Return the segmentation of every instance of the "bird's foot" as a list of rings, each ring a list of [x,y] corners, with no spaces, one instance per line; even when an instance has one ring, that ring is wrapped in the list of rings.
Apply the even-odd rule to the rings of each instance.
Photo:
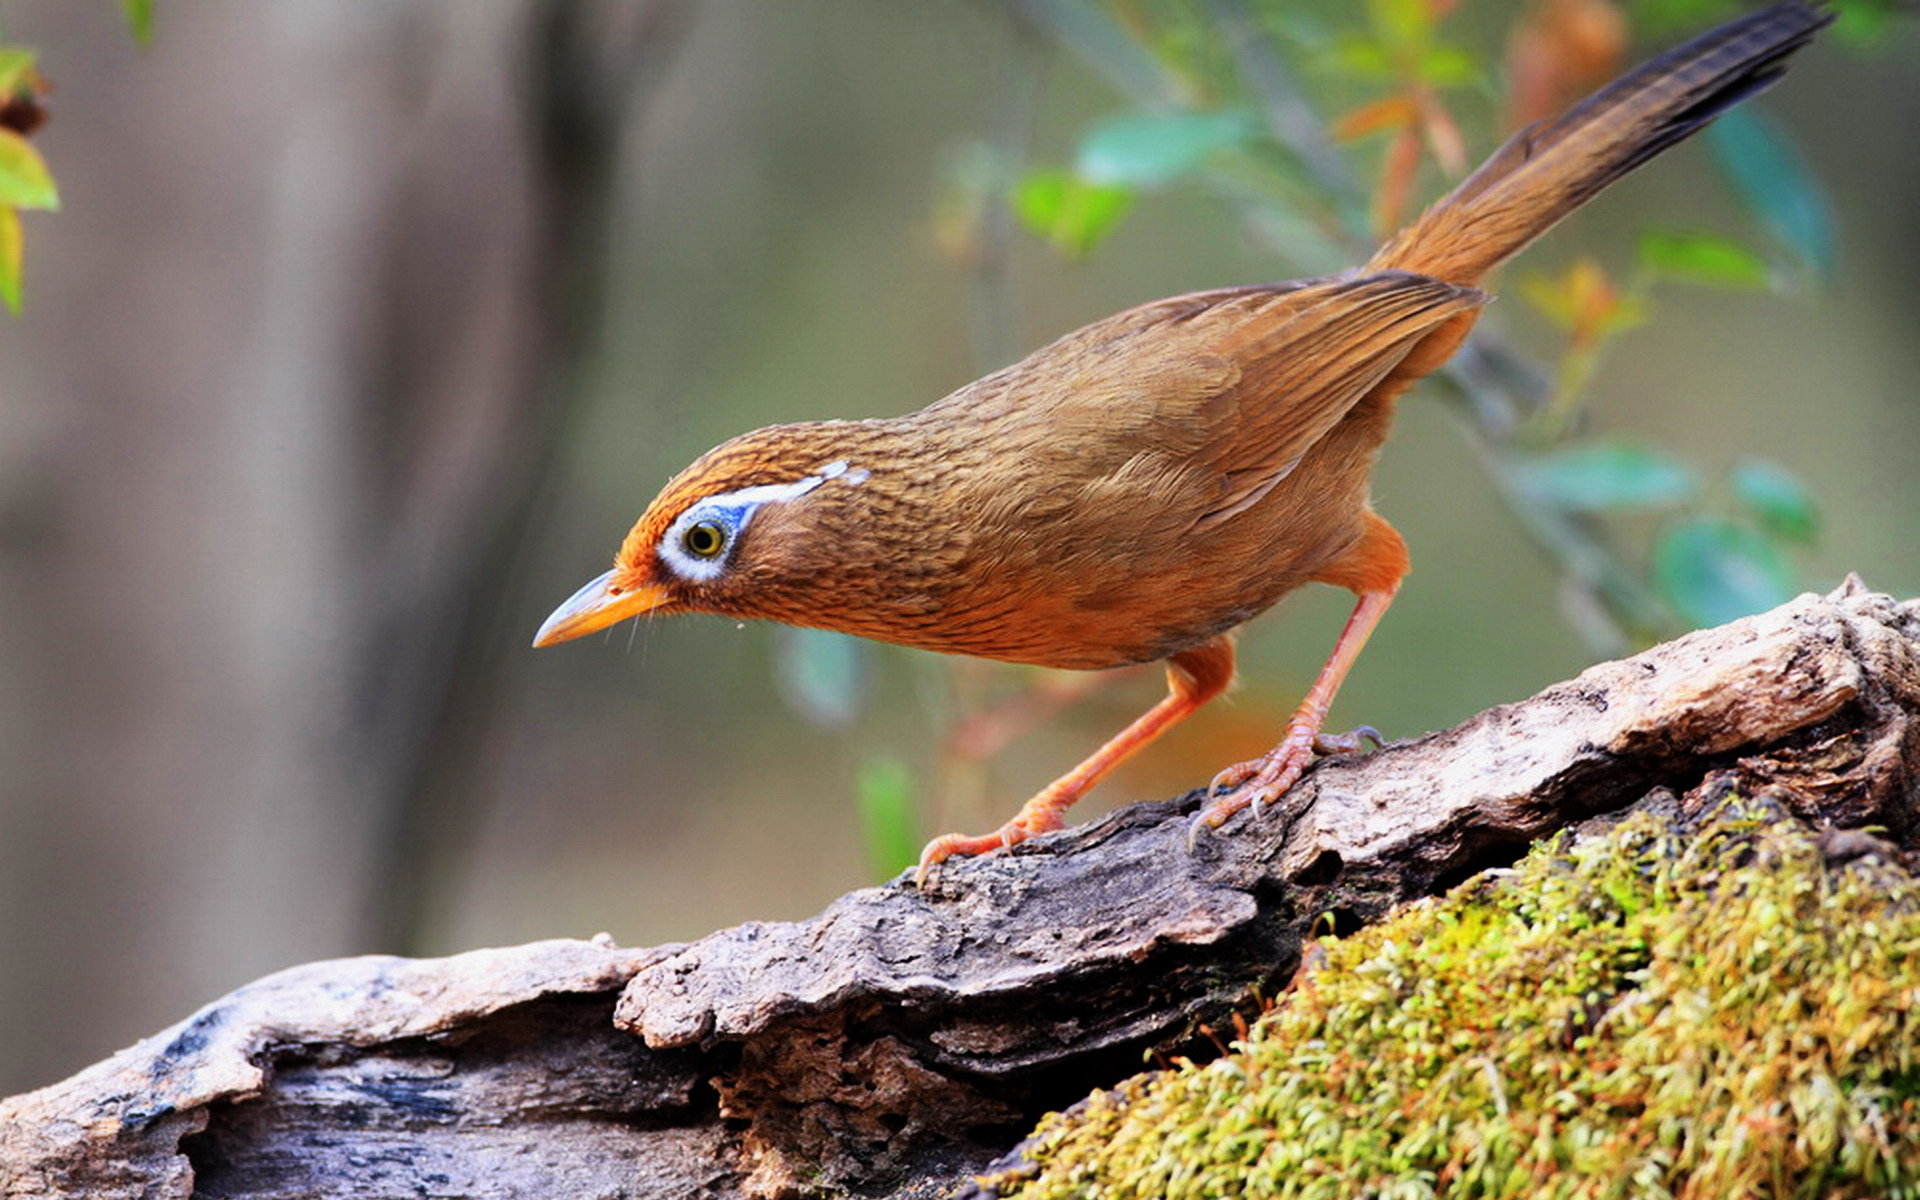
[[[1384,744],[1381,735],[1371,726],[1362,726],[1343,734],[1325,734],[1316,723],[1297,719],[1290,724],[1285,737],[1274,750],[1259,758],[1227,767],[1216,775],[1207,788],[1212,801],[1196,816],[1190,828],[1189,845],[1193,844],[1203,831],[1217,829],[1242,810],[1252,805],[1257,811],[1286,794],[1318,757],[1358,752],[1367,741],[1377,748]]]
[[[921,853],[914,879],[915,887],[923,887],[932,869],[938,864],[953,856],[976,856],[1007,848],[1041,834],[1062,828],[1063,823],[1058,812],[1046,810],[1032,811],[1034,805],[1030,805],[994,832],[980,837],[955,834],[943,835],[928,843]]]

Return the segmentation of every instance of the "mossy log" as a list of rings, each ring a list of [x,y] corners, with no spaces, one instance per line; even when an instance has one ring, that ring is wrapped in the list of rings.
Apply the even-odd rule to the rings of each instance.
[[[1316,766],[1283,806],[1188,845],[1198,794],[1132,808],[998,856],[948,863],[923,892],[897,881],[849,894],[808,922],[741,925],[686,945],[630,950],[605,941],[556,941],[427,961],[372,957],[310,964],[263,979],[63,1083],[0,1102],[0,1185],[6,1196],[183,1197],[950,1195],[991,1169],[1011,1187],[1033,1174],[1006,1156],[1043,1115],[1141,1072],[1144,1057],[1206,1057],[1220,1032],[1286,989],[1321,934],[1358,931],[1402,904],[1515,862],[1544,836],[1653,807],[1693,813],[1721,795],[1759,796],[1778,818],[1820,833],[1836,858],[1870,855],[1910,875],[1920,828],[1920,605],[1848,586],[1660,646],[1435,734]]]
[[[1487,872],[1441,898],[1416,902],[1352,937],[1322,941],[1312,968],[1212,1062],[1141,1074],[1055,1115],[969,1194],[999,1200],[1206,1200],[1226,1196],[1313,1200],[1353,1197],[1511,1197],[1515,1200],[1604,1200],[1624,1196],[1823,1200],[1920,1195],[1920,880],[1899,848],[1870,834],[1818,835],[1783,806],[1778,790],[1744,795],[1729,772],[1684,797],[1655,792],[1622,819],[1605,818],[1535,849],[1512,870]]]

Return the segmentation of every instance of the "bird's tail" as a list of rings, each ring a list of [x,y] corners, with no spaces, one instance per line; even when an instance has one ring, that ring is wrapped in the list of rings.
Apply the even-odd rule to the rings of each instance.
[[[1833,17],[1819,4],[1788,3],[1727,23],[1643,65],[1585,99],[1560,117],[1532,124],[1516,133],[1481,167],[1375,253],[1369,270],[1399,269],[1470,286],[1617,179],[1699,129],[1725,110],[1772,85],[1785,70],[1786,60]]]

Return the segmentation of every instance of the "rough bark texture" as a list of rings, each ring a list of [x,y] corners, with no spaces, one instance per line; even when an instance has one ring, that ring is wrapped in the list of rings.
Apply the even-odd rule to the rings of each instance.
[[[924,893],[896,883],[849,894],[809,922],[743,925],[686,945],[634,951],[603,942],[556,941],[435,960],[364,958],[312,964],[264,979],[64,1083],[0,1103],[0,1165],[7,1197],[663,1196],[946,1193],[1015,1143],[1038,1114],[1139,1069],[1143,1051],[1186,1049],[1197,1028],[1290,976],[1306,936],[1375,919],[1397,903],[1510,861],[1539,836],[1628,806],[1654,789],[1687,790],[1714,772],[1785,797],[1803,819],[1841,829],[1873,824],[1909,850],[1920,838],[1916,801],[1920,764],[1920,602],[1898,603],[1853,584],[1664,645],[1427,737],[1317,767],[1279,810],[1187,844],[1196,797],[1134,808],[1000,856],[950,863]]]

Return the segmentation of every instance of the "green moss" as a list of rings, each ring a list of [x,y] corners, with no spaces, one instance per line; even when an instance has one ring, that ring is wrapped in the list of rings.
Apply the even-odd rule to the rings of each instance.
[[[1345,940],[1325,940],[1326,963],[1286,995],[1223,1060],[1141,1077],[1042,1123],[1030,1156],[1039,1168],[995,1179],[1002,1195],[1024,1197],[1777,1197],[1920,1196],[1920,883],[1877,858],[1831,868],[1803,826],[1738,803],[1686,835],[1641,814],[1600,835],[1548,845],[1502,876],[1482,879]]]

